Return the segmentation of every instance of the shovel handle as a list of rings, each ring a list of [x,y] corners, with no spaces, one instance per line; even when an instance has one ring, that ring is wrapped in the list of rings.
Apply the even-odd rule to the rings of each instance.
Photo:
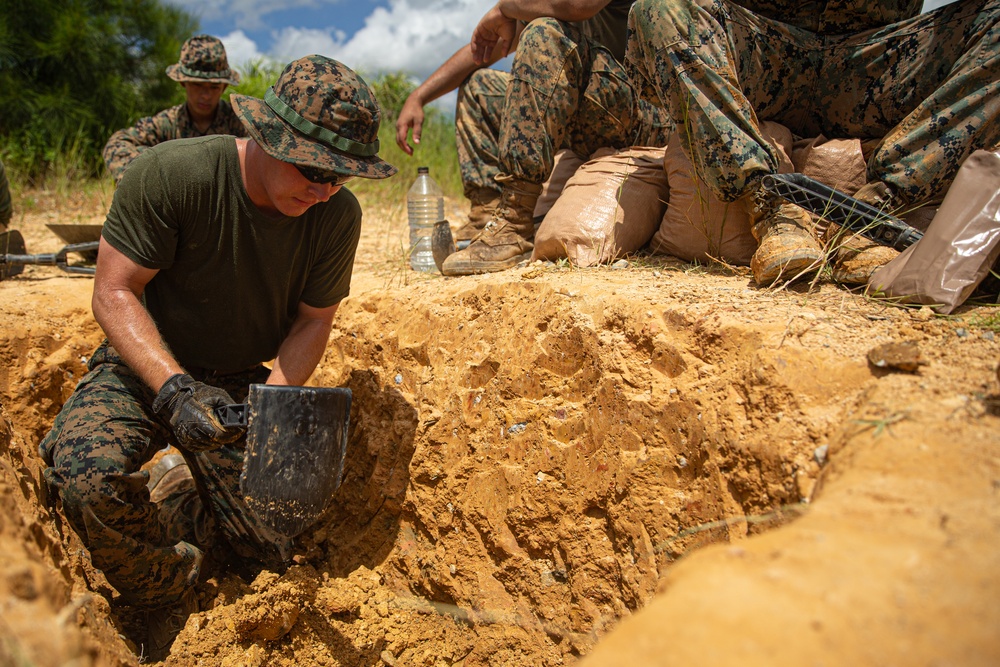
[[[248,404],[231,404],[215,408],[214,411],[216,416],[224,427],[241,426],[248,426]]]

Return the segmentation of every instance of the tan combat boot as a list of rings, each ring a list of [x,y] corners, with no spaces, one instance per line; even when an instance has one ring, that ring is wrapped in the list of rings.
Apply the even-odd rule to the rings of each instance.
[[[765,194],[757,192],[750,199],[750,217],[752,234],[758,242],[758,247],[751,259],[750,266],[755,282],[761,286],[769,286],[780,280],[789,281],[808,277],[820,267],[825,256],[822,247],[816,237],[813,222],[808,212],[794,204],[769,201]]]
[[[150,477],[147,485],[152,503],[160,503],[164,500],[178,491],[185,491],[194,487],[194,482],[192,474],[183,457],[177,454],[169,454],[162,457],[150,470]]]
[[[491,218],[500,201],[500,192],[489,188],[476,188],[468,195],[471,205],[468,222],[453,233],[453,239],[460,250],[467,247],[470,243],[484,228]]]
[[[891,247],[880,244],[850,230],[831,224],[826,234],[828,252],[832,260],[832,277],[834,281],[844,284],[866,284],[871,275],[880,267],[899,255],[899,251]],[[893,193],[886,184],[876,181],[865,185],[855,194],[854,198],[889,214],[893,203]]]
[[[526,259],[533,247],[531,240],[534,234],[533,212],[536,201],[541,192],[542,185],[528,182],[509,176],[501,176],[496,179],[503,186],[498,207],[484,229],[468,247],[449,256],[442,264],[441,272],[448,276],[479,274],[507,269]]]

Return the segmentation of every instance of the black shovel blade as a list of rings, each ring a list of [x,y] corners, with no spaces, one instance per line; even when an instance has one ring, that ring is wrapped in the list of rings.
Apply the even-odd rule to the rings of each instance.
[[[21,274],[24,269],[23,264],[8,261],[7,255],[24,255],[26,251],[24,240],[20,232],[16,230],[11,230],[0,234],[0,280]]]
[[[278,533],[290,537],[300,534],[316,521],[327,508],[342,481],[346,449],[352,392],[345,388],[296,387],[255,384],[249,388],[247,450],[240,486],[249,507],[263,523]]]

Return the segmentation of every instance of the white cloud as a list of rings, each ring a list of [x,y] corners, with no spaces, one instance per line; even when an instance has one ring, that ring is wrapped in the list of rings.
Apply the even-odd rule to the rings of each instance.
[[[166,0],[197,17],[204,23],[228,24],[234,29],[228,36],[240,53],[257,53],[260,47],[246,34],[271,30],[272,44],[265,48],[266,55],[285,62],[312,53],[321,53],[342,61],[355,68],[371,72],[390,71],[407,71],[419,78],[424,78],[469,40],[473,29],[483,14],[494,4],[494,0],[388,0],[388,7],[376,6],[364,20],[364,26],[353,35],[347,36],[338,25],[338,15],[367,11],[368,2],[357,0],[284,0],[280,4],[270,0]],[[298,8],[308,10],[312,25],[297,25],[293,22],[275,26],[272,14],[280,10],[284,18]],[[329,17],[326,25],[316,22],[316,15]]]
[[[924,0],[922,12],[927,12],[952,3],[957,0]]]
[[[228,60],[231,66],[241,72],[247,62],[255,60],[267,59],[269,57],[260,52],[256,43],[241,30],[237,30],[220,38],[226,50]]]
[[[488,0],[391,0],[389,9],[378,8],[365,20],[365,26],[345,42],[336,45],[329,55],[357,69],[368,71],[407,71],[422,80],[470,39],[472,31],[481,17],[493,3]]]

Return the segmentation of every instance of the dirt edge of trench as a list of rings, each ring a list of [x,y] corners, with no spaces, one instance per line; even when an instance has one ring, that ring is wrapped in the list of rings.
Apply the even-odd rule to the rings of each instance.
[[[564,278],[542,275],[448,281],[431,295],[419,287],[365,293],[346,302],[315,382],[354,391],[350,459],[332,512],[304,538],[294,564],[286,572],[226,572],[199,591],[203,610],[189,620],[165,662],[177,665],[495,665],[618,664],[886,664],[988,664],[1000,654],[996,593],[1000,590],[997,425],[994,345],[974,336],[958,347],[950,324],[878,307],[825,291],[810,298],[749,290],[738,279],[708,275],[668,290],[648,271],[616,282],[605,273]],[[0,656],[28,656],[36,664],[135,664],[143,651],[135,626],[45,493],[35,449],[101,335],[89,318],[80,281],[56,278],[37,290],[72,288],[43,316],[7,308],[0,357],[4,361],[0,481],[4,639]],[[875,343],[903,337],[920,343],[926,362],[918,373],[886,373],[869,367],[864,354]]]

